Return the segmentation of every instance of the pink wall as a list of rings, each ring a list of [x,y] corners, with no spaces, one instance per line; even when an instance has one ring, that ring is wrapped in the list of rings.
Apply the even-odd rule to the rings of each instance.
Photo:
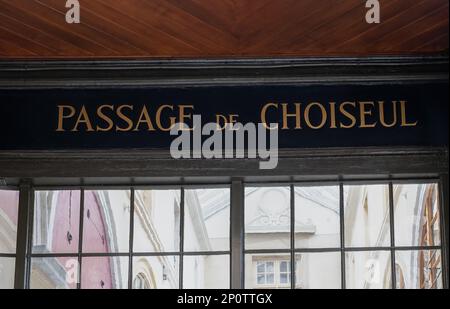
[[[19,192],[15,191],[0,191],[0,209],[2,209],[6,214],[11,221],[17,225],[18,210],[19,196]]]
[[[108,242],[105,225],[104,218],[101,207],[101,203],[98,201],[94,191],[86,191],[85,194],[83,243],[83,252],[94,253],[105,253],[109,252]],[[112,287],[111,272],[110,258],[106,257],[89,257],[82,260],[82,281],[81,283],[83,288],[102,288],[107,289]]]

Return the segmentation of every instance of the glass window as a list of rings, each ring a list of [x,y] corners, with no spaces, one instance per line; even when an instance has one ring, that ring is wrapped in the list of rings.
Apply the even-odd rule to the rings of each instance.
[[[134,252],[177,252],[181,248],[179,243],[180,237],[180,190],[137,190],[135,194],[134,219]]]
[[[0,257],[0,289],[13,289],[14,287],[15,265],[15,260],[14,258],[4,257]]]
[[[440,217],[439,186],[435,183],[395,184],[391,186],[387,184],[342,184],[319,186],[292,184],[284,186],[244,187],[244,217],[239,232],[243,232],[243,252],[245,273],[241,274],[230,274],[230,214],[232,210],[230,188],[209,188],[141,190],[134,191],[135,203],[131,208],[133,190],[35,190],[31,254],[27,257],[29,286],[33,289],[166,289],[221,289],[230,287],[230,275],[243,276],[246,289],[336,289],[344,287],[350,289],[440,289],[444,287]],[[0,190],[0,288],[13,288],[17,264],[16,249],[19,196],[17,191]],[[134,225],[130,227],[131,209],[134,209],[133,218]],[[395,256],[395,269],[391,270],[391,260]],[[395,235],[395,243],[391,245],[391,235]]]
[[[245,288],[248,289],[260,288],[267,289],[265,288],[276,289],[285,289],[291,287],[291,269],[290,254],[276,253],[268,253],[266,254],[246,254],[245,259],[245,271],[246,275],[245,280]]]
[[[81,289],[128,289],[128,257],[85,257],[82,259],[81,284]]]
[[[346,287],[349,289],[391,289],[391,280],[392,276],[391,269],[391,257],[389,251],[358,251],[356,252],[347,252],[345,257],[346,277]]]
[[[275,283],[275,275],[274,262],[257,262],[256,266],[257,270],[256,274],[257,276],[257,284],[260,285],[271,285]]]
[[[345,244],[348,247],[390,247],[390,228],[389,205],[389,185],[359,185],[357,186],[344,186]]]
[[[296,248],[340,248],[340,201],[339,186],[303,187],[296,186],[295,189],[295,242]]]
[[[184,251],[188,252],[197,251],[207,252],[212,251],[228,251],[230,247],[230,189],[197,189],[195,190],[185,190],[185,197],[184,238]]]
[[[84,198],[83,244],[83,253],[104,253],[125,252],[129,251],[130,210],[130,190],[99,190],[97,191],[85,191]]]
[[[144,274],[141,273],[136,276],[133,281],[133,289],[149,289],[150,287],[150,285]]]
[[[440,215],[439,208],[438,188],[437,184],[403,184],[394,186],[394,202],[395,236],[396,246],[439,246],[441,242],[440,239]]]
[[[183,273],[183,288],[188,289],[226,289],[230,288],[230,259],[229,255],[200,255],[198,256],[184,256]]]
[[[79,249],[80,203],[80,191],[35,191],[34,208],[33,243],[33,253],[77,253]]]
[[[296,276],[295,285],[297,289],[341,289],[341,252],[315,252],[313,253],[300,253],[296,254]]]
[[[135,281],[133,284],[134,289],[140,288],[141,289],[179,289],[179,256],[168,256],[162,255],[160,256],[135,256],[133,259],[133,272],[135,280],[139,278],[140,284],[138,288]]]
[[[290,229],[291,225],[290,212],[290,187],[249,187],[245,189],[245,249],[285,249],[290,248]]]
[[[402,281],[403,285],[399,288],[412,289],[443,289],[442,267],[441,254],[440,250],[418,250],[416,251],[396,251],[396,262],[398,265],[401,272],[397,272],[397,284]],[[402,271],[407,269],[407,272]]]
[[[19,191],[4,190],[0,190],[0,254],[3,253],[7,254],[16,252],[17,225],[18,215],[19,195]]]
[[[279,266],[280,264],[280,271],[279,269],[280,277],[280,284],[290,284],[291,280],[290,281],[291,273],[291,268],[290,270],[291,265],[290,261],[280,261]]]
[[[79,270],[77,257],[48,257],[44,258],[32,258],[30,284],[31,289],[73,289],[77,288]]]

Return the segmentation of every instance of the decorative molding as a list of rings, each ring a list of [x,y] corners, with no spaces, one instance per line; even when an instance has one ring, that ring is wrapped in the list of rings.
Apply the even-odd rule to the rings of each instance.
[[[149,60],[81,61],[0,61],[0,89],[53,88],[113,88],[166,87],[193,87],[255,85],[274,85],[340,84],[347,83],[360,84],[393,83],[435,81],[448,81],[448,55],[408,57],[378,57],[344,58],[340,57],[322,58],[281,58],[247,59]]]

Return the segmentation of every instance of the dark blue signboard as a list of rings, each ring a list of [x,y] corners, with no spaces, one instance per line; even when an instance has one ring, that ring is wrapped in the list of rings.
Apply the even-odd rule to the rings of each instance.
[[[170,135],[169,129],[174,123],[183,122],[191,128],[193,115],[201,115],[203,123],[216,122],[220,128],[225,122],[254,123],[263,123],[268,127],[272,125],[278,126],[280,148],[397,146],[448,146],[448,83],[431,84],[354,86],[271,86],[183,88],[146,89],[8,90],[0,90],[0,149],[7,150],[145,149],[168,148],[174,137]]]

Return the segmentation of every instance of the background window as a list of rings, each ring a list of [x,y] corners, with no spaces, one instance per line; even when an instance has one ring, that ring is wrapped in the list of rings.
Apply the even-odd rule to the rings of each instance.
[[[274,262],[258,262],[257,261],[256,266],[257,272],[256,270],[257,284],[260,285],[273,285],[275,282],[275,275]]]

